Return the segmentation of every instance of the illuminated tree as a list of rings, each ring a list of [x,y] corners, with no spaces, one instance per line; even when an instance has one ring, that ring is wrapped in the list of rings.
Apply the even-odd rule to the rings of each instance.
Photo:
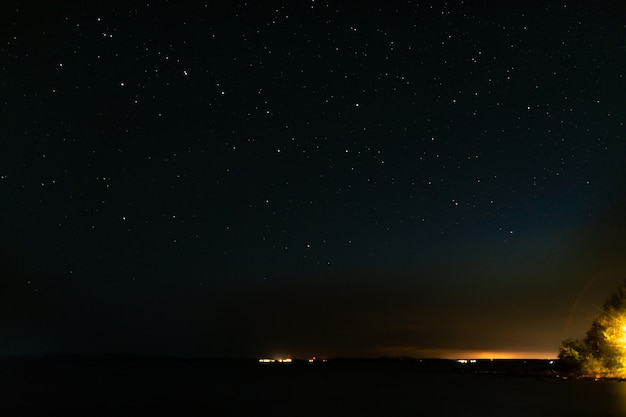
[[[561,368],[566,371],[570,372],[581,373],[583,364],[588,356],[588,353],[585,345],[582,340],[569,338],[563,341],[559,350],[558,356],[560,361]]]
[[[626,377],[626,282],[609,297],[604,305],[600,316],[593,321],[583,340],[568,339],[562,342],[559,353],[559,358],[566,369],[572,371],[595,376]]]

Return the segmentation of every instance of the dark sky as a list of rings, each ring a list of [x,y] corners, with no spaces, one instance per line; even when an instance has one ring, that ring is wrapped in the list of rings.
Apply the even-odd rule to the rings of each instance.
[[[274,3],[263,7],[242,3],[126,2],[79,2],[5,2],[0,19],[0,279],[0,354],[105,353],[230,356],[501,356],[554,357],[564,336],[582,337],[606,296],[626,279],[626,52],[623,2],[593,2],[492,3],[394,2],[360,8],[320,1]]]

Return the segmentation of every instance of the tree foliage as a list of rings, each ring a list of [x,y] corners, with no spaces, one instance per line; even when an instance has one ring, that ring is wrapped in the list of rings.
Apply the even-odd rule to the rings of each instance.
[[[582,369],[582,364],[587,356],[587,351],[583,341],[570,338],[563,341],[559,350],[558,357],[564,370],[574,372],[580,372]]]
[[[583,339],[567,339],[563,341],[559,350],[559,358],[563,369],[568,371],[590,376],[601,377],[626,377],[626,280],[606,301],[600,314],[592,323],[590,328]]]

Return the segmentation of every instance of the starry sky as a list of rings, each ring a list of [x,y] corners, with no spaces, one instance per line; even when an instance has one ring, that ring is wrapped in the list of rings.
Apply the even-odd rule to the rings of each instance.
[[[377,357],[383,355],[425,357],[555,357],[563,337],[582,337],[603,301],[626,277],[626,134],[626,35],[623,2],[507,2],[393,2],[371,6],[313,0],[259,5],[242,2],[5,2],[0,28],[0,355],[33,355],[67,353],[124,353],[148,355]]]

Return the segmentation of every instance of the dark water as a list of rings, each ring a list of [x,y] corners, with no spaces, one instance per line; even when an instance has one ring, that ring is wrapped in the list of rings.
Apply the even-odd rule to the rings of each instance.
[[[566,380],[533,376],[464,373],[451,368],[438,369],[421,368],[414,364],[391,364],[369,363],[262,365],[252,361],[60,360],[33,361],[0,361],[0,416],[27,415],[151,415],[163,413],[171,415],[236,416],[264,415],[273,416],[580,416],[626,416],[626,384],[613,381]]]

